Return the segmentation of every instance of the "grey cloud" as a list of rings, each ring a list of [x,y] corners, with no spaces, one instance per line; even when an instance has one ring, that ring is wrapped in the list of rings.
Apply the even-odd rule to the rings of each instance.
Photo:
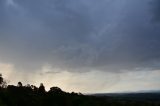
[[[151,0],[121,0],[123,1],[115,0],[104,0],[97,2],[97,0],[81,0],[77,1],[69,0],[31,0],[13,0],[17,6],[17,8],[13,7],[7,7],[5,1],[1,0],[0,3],[0,9],[1,15],[0,22],[4,22],[0,26],[0,62],[6,62],[13,63],[17,70],[39,70],[44,64],[49,64],[55,67],[70,71],[75,71],[82,72],[93,69],[100,70],[107,70],[116,72],[120,70],[133,70],[140,68],[159,69],[160,53],[159,48],[160,50],[159,35],[160,33],[158,24],[151,21],[153,16],[155,16],[154,12],[149,10],[155,5],[150,5]],[[156,2],[156,0],[152,0],[152,2]]]
[[[159,13],[160,9],[160,1],[158,0],[154,0],[154,2],[151,2],[151,5],[153,5],[153,8],[151,9],[154,15],[153,17],[153,21],[158,22],[160,18],[160,11]]]

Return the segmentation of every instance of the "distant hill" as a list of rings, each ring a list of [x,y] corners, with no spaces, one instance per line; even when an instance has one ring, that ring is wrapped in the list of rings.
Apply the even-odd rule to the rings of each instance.
[[[158,91],[148,92],[144,91],[146,92],[141,92],[127,93],[105,93],[93,94],[93,96],[107,98],[107,99],[110,98],[119,100],[132,101],[146,101],[155,102],[159,102],[160,100],[160,92]]]

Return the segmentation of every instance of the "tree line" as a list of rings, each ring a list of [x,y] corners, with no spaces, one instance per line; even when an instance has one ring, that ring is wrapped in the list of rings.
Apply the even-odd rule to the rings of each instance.
[[[46,92],[45,87],[42,82],[39,87],[37,87],[33,85],[28,84],[24,86],[23,85],[20,81],[19,83],[18,81],[17,86],[13,85],[7,85],[6,81],[4,79],[0,73],[0,106],[160,106],[160,102],[150,102],[146,101],[140,102],[132,100],[131,101],[125,100],[119,98],[107,97],[102,97],[90,96],[84,95],[80,93],[71,92],[71,93],[63,91],[58,87],[51,87],[49,91],[47,91]]]

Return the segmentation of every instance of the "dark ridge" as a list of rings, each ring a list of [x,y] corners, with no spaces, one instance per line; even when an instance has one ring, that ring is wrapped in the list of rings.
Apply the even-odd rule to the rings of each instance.
[[[28,84],[24,86],[23,85],[21,82],[18,82],[17,86],[11,85],[7,85],[6,81],[3,78],[1,74],[0,75],[0,106],[160,106],[160,94],[156,93],[152,94],[149,94],[149,95],[145,93],[139,94],[140,93],[134,94],[114,94],[106,95],[108,94],[98,95],[84,95],[80,93],[76,93],[72,92],[73,93],[66,92],[62,90],[58,87],[51,87],[49,91],[47,91],[46,92],[45,87],[42,82],[39,87],[33,86],[35,85],[30,85]]]

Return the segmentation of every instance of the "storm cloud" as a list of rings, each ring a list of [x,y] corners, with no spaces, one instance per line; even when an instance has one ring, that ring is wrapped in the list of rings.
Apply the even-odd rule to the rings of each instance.
[[[160,29],[160,25],[158,21],[160,12],[158,14],[160,3],[155,0],[103,0],[99,1],[95,0],[80,0],[76,1],[72,0],[0,0],[0,62],[13,64],[16,70],[33,71],[41,69],[45,65],[50,65],[51,67],[74,72],[84,72],[94,70],[107,71],[114,72],[138,70],[155,70],[160,69]]]

